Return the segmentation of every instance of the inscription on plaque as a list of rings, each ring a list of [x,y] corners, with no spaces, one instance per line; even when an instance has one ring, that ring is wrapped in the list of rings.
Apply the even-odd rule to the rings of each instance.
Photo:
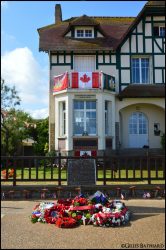
[[[68,174],[67,178],[68,182],[68,185],[95,185],[96,183],[96,164],[94,159],[73,159],[69,159],[68,162]]]

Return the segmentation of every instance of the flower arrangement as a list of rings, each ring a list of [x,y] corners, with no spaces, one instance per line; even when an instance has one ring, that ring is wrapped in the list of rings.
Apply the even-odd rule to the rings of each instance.
[[[95,193],[95,194],[89,197],[92,203],[96,204],[101,203],[99,204],[106,205],[108,203],[108,199],[106,197],[102,192],[98,191]]]
[[[72,200],[72,205],[75,206],[83,206],[88,204],[88,200],[86,198],[77,196]]]
[[[108,202],[104,205],[100,203],[94,204],[91,203],[91,199],[87,199],[81,196],[76,196],[73,200],[69,199],[62,199],[55,202],[43,202],[36,205],[30,217],[32,223],[40,222],[45,223],[54,224],[58,227],[63,228],[70,228],[75,227],[79,225],[87,225],[91,224],[95,226],[107,227],[114,226],[119,226],[127,224],[130,221],[131,213],[125,205],[125,204],[118,200],[115,200],[111,202]]]
[[[151,198],[151,196],[150,192],[144,192],[143,197],[144,199],[149,198]]]
[[[8,176],[7,173],[6,169],[4,170],[2,170],[1,173],[3,179],[7,179],[14,176],[14,169],[8,169]]]

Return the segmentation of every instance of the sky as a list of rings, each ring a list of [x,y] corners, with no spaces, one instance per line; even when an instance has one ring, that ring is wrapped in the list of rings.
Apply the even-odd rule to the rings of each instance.
[[[15,86],[21,99],[21,104],[19,108],[29,113],[34,118],[46,118],[48,115],[48,86],[49,77],[48,54],[44,52],[39,52],[39,38],[37,29],[54,23],[55,18],[54,13],[56,4],[61,4],[63,20],[73,17],[80,16],[84,14],[91,16],[137,16],[147,1],[137,1],[133,0],[131,1],[1,1],[1,76],[5,81],[8,86]]]

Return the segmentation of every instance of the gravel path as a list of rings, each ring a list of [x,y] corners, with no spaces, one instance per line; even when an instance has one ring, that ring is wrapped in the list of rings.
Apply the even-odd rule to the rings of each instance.
[[[133,213],[132,219],[129,225],[121,227],[112,228],[105,228],[95,227],[91,225],[83,226],[83,225],[73,229],[61,229],[51,224],[42,224],[40,223],[32,224],[29,218],[35,205],[41,201],[37,200],[31,201],[1,201],[1,248],[4,249],[140,249],[148,249],[152,248],[159,249],[165,248],[165,200],[131,200],[125,201],[125,203]]]

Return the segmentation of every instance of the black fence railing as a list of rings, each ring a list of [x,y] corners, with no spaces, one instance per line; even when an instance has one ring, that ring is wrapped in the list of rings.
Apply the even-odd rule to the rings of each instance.
[[[136,182],[147,181],[149,185],[153,181],[158,181],[165,180],[165,155],[153,155],[148,154],[141,156],[135,156],[117,155],[109,156],[86,157],[95,159],[96,163],[96,185],[100,184],[105,185],[109,184],[109,182]],[[34,156],[12,156],[14,157],[1,156],[1,182],[12,182],[14,187],[19,182],[53,182],[59,186],[63,185],[67,185],[68,161],[70,159],[78,159],[83,157],[62,156],[60,153],[57,157]]]

